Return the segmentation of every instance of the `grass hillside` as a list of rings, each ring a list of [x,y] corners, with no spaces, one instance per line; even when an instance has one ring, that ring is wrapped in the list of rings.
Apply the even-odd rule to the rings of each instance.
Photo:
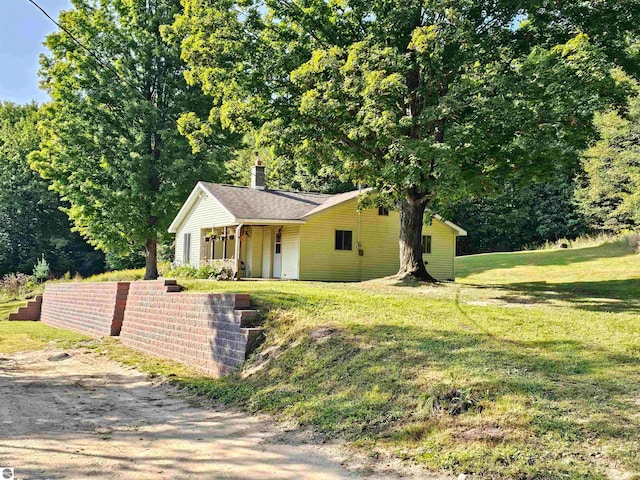
[[[639,308],[640,256],[621,243],[577,249],[477,256],[458,259],[459,283],[431,286],[399,284],[390,279],[354,284],[295,282],[216,282],[201,280],[180,281],[191,290],[248,292],[263,314],[267,334],[264,343],[239,374],[216,380],[206,379],[173,364],[137,354],[110,340],[98,349],[154,373],[173,375],[175,380],[193,390],[252,411],[267,412],[315,429],[330,437],[340,437],[376,456],[390,453],[436,470],[473,474],[480,478],[552,479],[640,479],[640,382],[640,331]]]
[[[21,300],[15,301],[14,300],[4,303],[0,303],[0,322],[8,319],[10,313],[17,311],[19,307],[24,306],[26,302]]]

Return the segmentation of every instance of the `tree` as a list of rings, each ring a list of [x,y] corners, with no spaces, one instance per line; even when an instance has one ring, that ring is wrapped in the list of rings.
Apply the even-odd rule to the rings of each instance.
[[[637,2],[580,2],[580,9],[570,2],[452,1],[403,1],[357,0],[333,2],[311,0],[224,1],[184,0],[185,9],[166,36],[182,38],[183,57],[188,64],[187,79],[214,98],[208,121],[197,123],[192,115],[183,124],[195,145],[212,120],[232,130],[259,128],[261,142],[272,145],[276,161],[291,161],[334,170],[339,175],[372,188],[395,203],[400,213],[400,273],[432,281],[423,264],[421,250],[421,226],[433,213],[470,194],[481,195],[486,188],[513,174],[528,179],[542,177],[561,163],[577,162],[578,153],[592,136],[592,115],[616,95],[616,85],[609,73],[613,57],[597,36],[606,29],[597,22],[598,14],[610,19],[612,10],[636,15]],[[605,26],[623,37],[633,22]]]
[[[600,140],[585,152],[583,159],[584,173],[581,177],[581,184],[576,191],[576,201],[592,228],[597,230],[618,233],[623,230],[637,228],[640,224],[640,96],[633,96],[630,102],[629,110],[625,116],[616,111],[611,111],[597,116],[596,123],[599,132]]]
[[[564,238],[574,239],[588,231],[585,219],[574,203],[574,195],[575,183],[572,177],[558,175],[556,179],[547,181],[522,183],[513,182],[503,185],[496,196],[482,196],[466,199],[452,207],[451,216],[456,223],[468,229],[469,235],[458,242],[458,254],[469,254],[519,250],[526,246],[539,245],[548,241],[554,242]]]
[[[49,184],[30,169],[27,156],[39,146],[39,137],[37,131],[37,104],[21,105],[0,102],[0,276],[12,272],[31,272],[40,254],[44,252],[50,261],[53,273],[79,272],[83,275],[90,275],[104,271],[104,255],[96,251],[71,230],[67,216],[59,209],[63,205],[56,194],[48,189]]]
[[[132,0],[73,0],[74,8],[60,15],[59,23],[64,30],[49,35],[45,42],[51,54],[41,58],[42,86],[53,98],[42,110],[41,131],[43,138],[40,150],[31,156],[33,167],[44,177],[53,181],[52,186],[70,205],[66,210],[76,230],[101,250],[123,256],[143,251],[146,259],[145,279],[157,278],[157,242],[163,238],[170,222],[196,181],[203,179],[215,179],[223,172],[222,159],[227,151],[227,138],[212,131],[209,146],[194,154],[185,138],[180,135],[175,119],[186,111],[204,115],[211,100],[185,82],[179,48],[164,42],[159,31],[161,26],[171,21],[180,8],[180,0],[154,0],[143,2]]]
[[[269,176],[267,183],[268,188],[295,191],[307,191],[327,193],[342,193],[351,189],[352,183],[346,178],[341,178],[331,165],[321,166],[311,163],[296,162],[289,158],[274,159],[272,149],[264,145],[260,145],[258,135],[253,131],[246,134],[242,146],[236,150],[226,163],[226,168],[231,182],[236,185],[250,185],[251,168],[258,158],[265,166]]]

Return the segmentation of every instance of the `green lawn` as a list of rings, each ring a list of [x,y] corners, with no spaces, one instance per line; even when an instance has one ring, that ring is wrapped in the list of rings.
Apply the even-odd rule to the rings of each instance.
[[[421,463],[433,470],[475,474],[482,478],[552,479],[640,479],[640,329],[637,294],[640,275],[640,257],[619,244],[582,249],[468,257],[458,260],[459,283],[436,286],[398,285],[392,279],[353,284],[297,282],[216,282],[200,280],[180,281],[192,290],[248,292],[263,314],[267,334],[264,344],[248,363],[243,373],[211,381],[183,368],[132,352],[109,340],[97,349],[153,373],[165,374],[193,390],[253,411],[263,411],[313,427],[330,437],[341,437],[375,455],[384,451]]]
[[[0,321],[4,321],[8,319],[9,315],[10,314],[18,310],[19,307],[24,306],[27,302],[20,300],[16,301],[12,301],[4,303],[0,303]]]
[[[89,338],[78,333],[57,329],[35,322],[10,322],[4,321],[0,323],[0,354],[10,354],[25,351],[32,351],[48,347],[55,348],[67,348],[73,346],[77,343],[88,339]],[[0,374],[2,372],[0,363]]]

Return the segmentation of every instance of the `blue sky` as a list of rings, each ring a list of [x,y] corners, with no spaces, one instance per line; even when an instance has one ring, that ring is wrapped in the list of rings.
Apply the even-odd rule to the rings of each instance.
[[[3,7],[0,13],[0,100],[21,103],[25,103],[34,99],[40,102],[48,100],[48,96],[38,88],[38,81],[39,55],[45,51],[42,43],[46,35],[56,30],[55,25],[48,19],[27,0],[2,0]],[[59,11],[71,8],[70,0],[35,0],[56,19]]]

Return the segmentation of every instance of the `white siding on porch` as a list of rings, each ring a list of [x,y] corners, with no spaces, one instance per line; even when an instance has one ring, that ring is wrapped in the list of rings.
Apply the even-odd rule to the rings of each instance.
[[[273,255],[272,254],[273,243],[272,242],[272,227],[263,227],[263,237],[262,260],[262,278],[271,278],[272,266],[271,264]]]
[[[247,260],[248,267],[247,276],[253,278],[260,278],[262,274],[263,246],[263,227],[256,226],[252,226],[250,230],[250,236],[248,248],[248,262]]]
[[[200,266],[201,238],[201,229],[233,223],[234,219],[224,210],[216,200],[203,193],[198,199],[176,231],[175,252],[175,261],[181,264],[183,263],[183,242],[185,233],[191,233],[190,263],[195,266]]]
[[[286,225],[282,227],[282,242],[281,246],[282,256],[282,273],[281,278],[286,279],[299,279],[300,243],[300,227],[296,225]]]

